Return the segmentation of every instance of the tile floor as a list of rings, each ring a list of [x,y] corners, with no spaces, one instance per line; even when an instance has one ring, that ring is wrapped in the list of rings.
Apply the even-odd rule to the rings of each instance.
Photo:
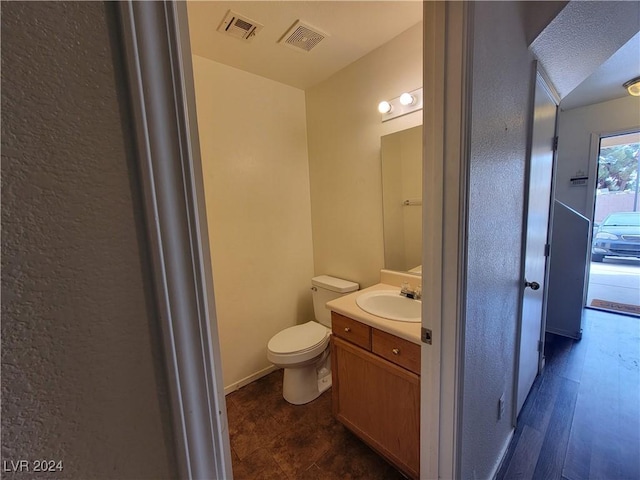
[[[400,473],[333,418],[331,414],[331,394],[330,390],[311,403],[300,406],[289,405],[282,397],[282,370],[278,370],[226,396],[234,476],[234,480],[281,479],[301,480],[306,479],[344,479],[391,480],[404,478]]]

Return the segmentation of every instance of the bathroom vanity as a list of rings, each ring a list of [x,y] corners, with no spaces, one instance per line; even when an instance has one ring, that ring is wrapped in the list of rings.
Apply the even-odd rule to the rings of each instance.
[[[410,324],[390,321],[357,311],[350,303],[357,293],[336,301],[330,302],[328,306],[332,311],[332,403],[333,414],[338,420],[410,478],[419,478],[420,448],[420,364],[419,323]]]

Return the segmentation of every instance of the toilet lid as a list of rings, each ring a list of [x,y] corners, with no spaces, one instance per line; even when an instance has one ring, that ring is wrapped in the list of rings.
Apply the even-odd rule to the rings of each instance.
[[[329,330],[321,324],[311,321],[304,324],[287,328],[272,337],[268,344],[268,349],[274,353],[292,353],[297,352],[311,348],[317,345],[327,338],[329,334]]]

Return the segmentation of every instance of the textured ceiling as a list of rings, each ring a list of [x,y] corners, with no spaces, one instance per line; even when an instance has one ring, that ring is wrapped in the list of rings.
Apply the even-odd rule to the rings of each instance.
[[[616,86],[613,81],[614,75],[629,80],[637,69],[638,58],[628,58],[615,62],[616,72],[608,73],[606,63],[613,55],[630,41],[640,31],[640,3],[628,1],[606,2],[571,1],[567,5],[542,32],[531,45],[532,50],[541,63],[562,100],[578,88],[573,98],[568,101],[573,108],[603,100],[594,100],[591,95],[608,99],[619,97],[625,95],[620,83]],[[600,68],[602,69],[590,83],[588,79]],[[628,50],[633,55],[633,43]],[[598,78],[607,80],[597,82]],[[561,102],[563,108],[569,108]],[[586,86],[581,85],[587,80]]]
[[[192,53],[237,68],[299,88],[304,89],[320,82],[401,33],[422,20],[422,1],[341,1],[321,0],[317,1],[191,1],[187,2]],[[297,51],[278,43],[280,39],[296,20],[300,20],[328,34],[311,52]],[[265,26],[249,43],[220,33],[216,30],[230,9]]]
[[[562,100],[561,105],[564,110],[623,97],[629,94],[622,86],[625,82],[640,75],[640,33],[637,34],[607,60],[585,80],[573,90]]]

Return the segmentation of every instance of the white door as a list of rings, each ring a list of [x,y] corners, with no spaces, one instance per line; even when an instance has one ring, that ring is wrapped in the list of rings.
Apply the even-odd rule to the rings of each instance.
[[[522,307],[518,377],[517,404],[517,413],[519,413],[539,371],[544,336],[543,327],[543,307],[547,258],[545,254],[548,236],[549,216],[553,168],[557,105],[539,73],[536,78],[532,140],[530,157],[527,202],[525,250]]]

